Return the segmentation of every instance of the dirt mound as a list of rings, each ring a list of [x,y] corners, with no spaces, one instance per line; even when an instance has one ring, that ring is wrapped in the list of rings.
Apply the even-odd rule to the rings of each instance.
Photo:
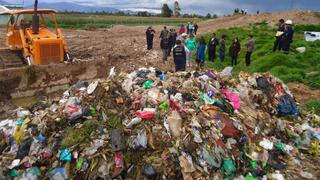
[[[279,19],[283,18],[284,19],[289,19],[293,20],[294,23],[299,24],[319,24],[320,20],[320,16],[319,13],[314,12],[310,12],[298,10],[293,10],[291,11],[275,13],[263,13],[259,15],[246,15],[226,16],[222,17],[212,20],[203,22],[199,24],[199,32],[202,33],[208,32],[219,29],[234,27],[244,26],[248,25],[265,21],[272,25],[276,24],[277,23]]]

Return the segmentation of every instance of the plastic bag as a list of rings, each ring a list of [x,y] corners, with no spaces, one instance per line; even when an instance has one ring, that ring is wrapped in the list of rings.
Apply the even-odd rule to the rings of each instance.
[[[232,105],[233,105],[234,109],[239,110],[240,108],[241,101],[239,96],[236,94],[230,92],[230,91],[222,89],[221,91],[226,97],[226,98],[230,100]]]
[[[180,137],[181,132],[180,131],[182,124],[182,119],[180,115],[177,111],[172,111],[168,117],[167,118],[167,122],[168,122],[171,133],[174,137]]]
[[[50,180],[67,180],[68,177],[67,176],[65,168],[56,168],[54,169],[48,173],[48,176]]]
[[[60,152],[60,160],[63,161],[71,161],[71,153],[69,149],[67,148],[63,150]]]
[[[153,165],[145,165],[143,168],[143,176],[144,174],[147,178],[154,179],[155,178],[157,174],[153,167],[151,166]]]
[[[147,148],[147,138],[146,131],[144,130],[139,130],[138,134],[134,141],[133,142],[133,149],[142,149],[142,150]]]
[[[272,150],[274,145],[273,142],[269,141],[269,140],[264,138],[263,140],[259,142],[259,145],[265,149],[268,150]]]
[[[234,165],[232,160],[229,159],[225,159],[223,165],[223,167],[222,168],[225,173],[228,177],[233,177],[236,171],[236,169],[235,165]]]
[[[20,108],[18,109],[17,110],[17,117],[20,118],[25,118],[25,117],[30,115],[31,114],[29,110],[25,110],[21,108]]]
[[[162,110],[166,110],[170,107],[169,106],[168,102],[165,102],[163,103],[158,107]]]
[[[201,92],[200,95],[201,99],[203,100],[206,105],[210,105],[214,104],[215,101],[206,94]]]
[[[232,76],[233,67],[227,66],[229,67],[224,68],[222,72],[220,74],[221,77],[228,77]]]
[[[149,120],[153,118],[154,118],[154,114],[150,112],[144,111],[139,111],[135,113],[137,117],[138,117],[144,120]]]
[[[200,132],[197,128],[193,128],[194,140],[194,142],[198,143],[202,143],[203,142],[201,138]]]
[[[136,125],[140,123],[142,120],[141,118],[137,117],[133,119],[132,119],[129,123],[125,125],[127,128],[131,128]]]
[[[30,137],[21,142],[21,144],[19,146],[18,151],[16,157],[16,159],[22,159],[26,156],[28,156],[32,142],[33,142],[33,139]]]
[[[148,89],[154,85],[154,82],[150,80],[147,81],[143,83],[143,87],[144,89]]]

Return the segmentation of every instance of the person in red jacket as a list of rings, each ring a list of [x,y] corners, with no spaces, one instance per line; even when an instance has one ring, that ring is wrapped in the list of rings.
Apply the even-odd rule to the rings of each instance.
[[[181,25],[180,30],[179,28],[178,34],[179,36],[185,33],[186,33],[186,29],[184,25]]]

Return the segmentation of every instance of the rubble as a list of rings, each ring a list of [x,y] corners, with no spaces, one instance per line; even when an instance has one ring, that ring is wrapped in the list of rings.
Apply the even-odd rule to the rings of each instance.
[[[46,177],[53,180],[68,179],[236,179],[319,179],[319,166],[306,167],[310,158],[318,162],[320,158],[320,118],[316,115],[300,110],[287,86],[278,79],[268,74],[249,74],[242,72],[237,75],[232,74],[232,69],[228,68],[221,73],[212,71],[198,72],[183,72],[177,73],[165,72],[152,68],[142,68],[129,74],[116,74],[113,68],[108,78],[89,83],[80,81],[64,92],[62,96],[39,102],[37,106],[17,109],[16,117],[0,121],[0,179],[42,179]]]

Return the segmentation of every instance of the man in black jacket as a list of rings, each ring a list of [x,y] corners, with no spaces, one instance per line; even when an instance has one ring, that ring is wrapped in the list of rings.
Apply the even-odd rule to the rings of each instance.
[[[163,63],[165,64],[167,61],[168,56],[169,52],[170,45],[169,40],[169,38],[165,38],[160,41],[160,46],[162,50],[163,54]]]
[[[213,33],[211,38],[208,44],[208,48],[209,60],[213,62],[215,61],[216,55],[216,47],[219,43],[219,41],[216,37],[216,35],[217,34]]]
[[[173,50],[173,55],[175,66],[175,68],[176,72],[181,71],[185,71],[186,69],[186,54],[185,47],[182,45],[181,40],[177,40],[176,43],[176,45]]]
[[[274,43],[273,51],[275,52],[277,50],[281,50],[281,41],[285,27],[285,23],[284,19],[280,19],[279,22],[278,31],[276,37],[276,39]]]
[[[151,26],[147,28],[146,33],[147,47],[148,50],[151,50],[153,47],[153,40],[155,32],[155,30],[153,30],[153,28]]]
[[[177,37],[177,33],[176,33],[175,29],[170,29],[169,36],[169,45],[170,45],[169,49],[168,56],[170,56],[172,49],[175,45]]]

